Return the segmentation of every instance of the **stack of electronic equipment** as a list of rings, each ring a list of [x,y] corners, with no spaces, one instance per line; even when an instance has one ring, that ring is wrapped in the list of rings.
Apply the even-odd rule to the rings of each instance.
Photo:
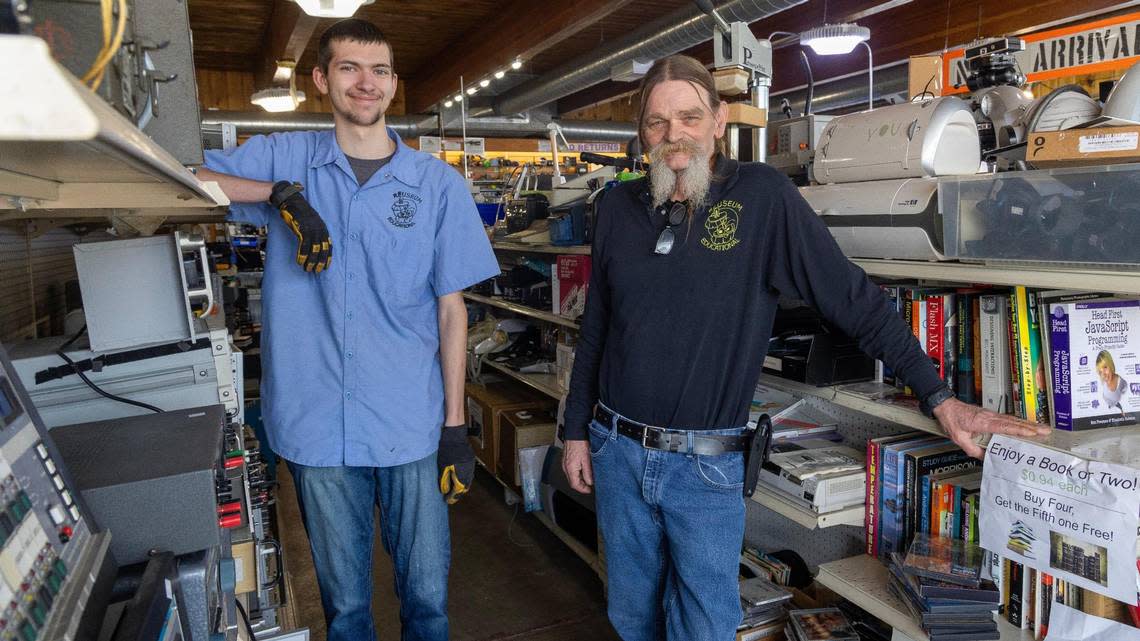
[[[279,546],[272,540],[268,507],[274,502],[257,448],[248,446],[243,432],[242,355],[231,347],[218,300],[219,279],[211,273],[204,242],[175,235],[75,245],[74,249],[86,326],[75,335],[34,341],[14,348],[12,370],[21,379],[59,450],[59,460],[73,476],[72,495],[82,497],[96,523],[111,534],[110,551],[119,567],[104,627],[125,638],[168,638],[145,632],[127,632],[135,625],[133,612],[153,607],[153,597],[139,590],[168,581],[175,588],[162,608],[171,631],[190,641],[236,638],[239,625],[248,624],[247,634],[267,639],[281,629],[277,611],[284,599]]]
[[[760,478],[763,488],[790,503],[818,513],[825,513],[865,504],[865,483],[864,454],[843,444],[834,420],[806,399],[796,400],[789,395],[761,384],[756,388],[749,420],[754,420],[764,412],[772,418],[773,433],[769,459],[760,468]]]
[[[994,614],[999,606],[999,591],[994,583],[983,578],[983,550],[975,544],[955,539],[919,534],[914,539],[906,555],[892,553],[888,565],[890,571],[889,588],[901,600],[933,641],[987,641],[1000,639]]]

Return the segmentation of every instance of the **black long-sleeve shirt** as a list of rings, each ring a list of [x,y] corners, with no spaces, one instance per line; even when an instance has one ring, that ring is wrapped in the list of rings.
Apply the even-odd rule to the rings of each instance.
[[[565,411],[565,439],[584,440],[596,401],[637,422],[680,429],[717,429],[744,426],[770,338],[779,295],[805,300],[860,344],[865,352],[884,361],[923,399],[944,385],[911,331],[889,305],[882,290],[844,256],[828,230],[786,177],[765,165],[718,157],[708,203],[679,226],[673,249],[667,256],[654,254],[657,237],[665,225],[664,216],[653,210],[647,178],[615,186],[602,200],[595,223],[591,278]]]

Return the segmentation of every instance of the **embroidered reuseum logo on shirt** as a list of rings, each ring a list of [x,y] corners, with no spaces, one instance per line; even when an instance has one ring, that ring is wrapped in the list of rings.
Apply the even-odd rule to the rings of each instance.
[[[721,200],[710,209],[704,225],[707,235],[699,240],[704,247],[714,251],[729,251],[740,243],[736,235],[739,223],[739,215],[743,208],[741,203],[731,200]]]
[[[416,194],[403,191],[399,191],[394,193],[394,199],[392,207],[393,215],[386,220],[397,227],[404,228],[409,228],[415,225],[414,217],[418,208],[418,204],[422,203],[422,198]]]

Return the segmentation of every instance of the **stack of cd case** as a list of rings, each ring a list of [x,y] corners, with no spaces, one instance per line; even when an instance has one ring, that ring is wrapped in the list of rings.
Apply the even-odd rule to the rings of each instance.
[[[743,619],[739,630],[782,624],[786,617],[785,605],[792,597],[791,592],[763,577],[754,577],[741,580],[740,585],[740,596]]]
[[[860,641],[860,638],[844,613],[836,607],[815,609],[793,610],[788,613],[789,622],[785,629],[785,635],[788,641]]]

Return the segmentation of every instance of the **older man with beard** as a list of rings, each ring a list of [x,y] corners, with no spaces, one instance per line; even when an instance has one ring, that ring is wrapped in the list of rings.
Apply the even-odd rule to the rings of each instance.
[[[828,231],[785,176],[760,163],[739,163],[723,155],[727,107],[718,99],[711,74],[695,59],[675,55],[657,62],[643,79],[639,122],[641,141],[652,163],[648,179],[623,183],[604,197],[597,217],[591,280],[565,413],[564,470],[577,492],[597,491],[597,515],[606,550],[610,620],[624,640],[730,641],[741,618],[737,579],[745,516],[742,492],[749,406],[767,348],[779,295],[806,300],[904,379],[955,442],[977,457],[982,450],[970,439],[981,431],[1030,436],[1040,429],[955,400],[907,327],[891,309],[880,289],[844,257]]]
[[[500,272],[462,176],[438,159],[408,148],[385,123],[385,113],[398,86],[391,47],[378,28],[362,19],[335,22],[322,34],[313,79],[319,91],[331,99],[335,129],[256,136],[231,152],[208,152],[202,178],[218,181],[234,205],[233,218],[268,227],[264,287],[262,403],[270,447],[288,461],[309,539],[330,641],[368,641],[376,638],[371,612],[373,523],[378,508],[382,542],[394,564],[403,640],[444,641],[448,638],[447,589],[450,553],[447,507],[471,484],[474,457],[467,442],[463,408],[467,316],[460,290]]]

